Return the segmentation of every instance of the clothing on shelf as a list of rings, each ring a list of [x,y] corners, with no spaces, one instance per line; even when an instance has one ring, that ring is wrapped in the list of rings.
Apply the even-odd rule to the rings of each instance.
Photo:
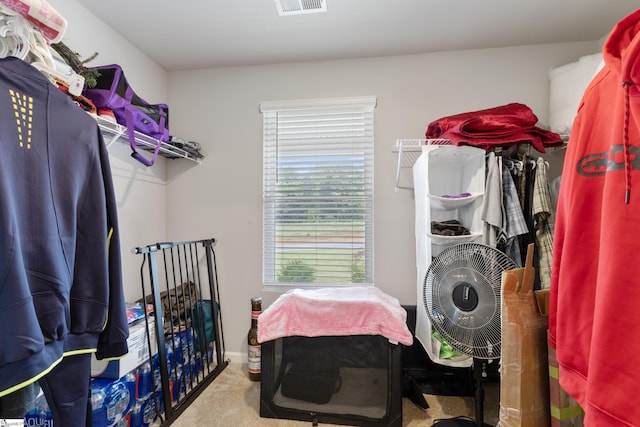
[[[559,146],[563,144],[561,136],[554,132],[536,126],[538,119],[529,107],[520,103],[511,103],[506,105],[444,117],[429,123],[425,134],[427,139],[445,138],[450,140],[453,145],[469,145],[484,149],[488,151],[496,147],[510,147],[526,143],[532,146],[541,153],[545,153],[545,147]]]
[[[448,236],[455,236],[470,235],[470,230],[466,227],[458,220],[452,219],[453,220],[437,221],[431,221],[431,233],[435,235]]]
[[[545,252],[541,255],[536,244],[534,255],[534,266],[540,267],[539,256],[543,257],[542,268],[535,268],[534,289],[548,288],[550,279],[550,252],[547,248],[552,240],[548,231],[553,217],[551,210],[552,203],[538,200],[539,196],[549,194],[547,178],[540,176],[545,182],[536,184],[537,170],[537,160],[530,155],[531,147],[544,154],[546,147],[560,146],[565,143],[559,134],[536,126],[538,118],[526,104],[511,103],[501,106],[443,117],[429,123],[426,132],[426,138],[446,138],[454,145],[471,145],[487,151],[486,166],[486,185],[482,211],[484,226],[483,242],[504,251],[519,265],[523,265],[529,243],[541,243]],[[544,218],[542,212],[537,210],[539,222],[534,219],[534,209],[540,209],[543,205],[548,212]],[[536,186],[545,186],[547,191],[535,190]],[[545,276],[541,281],[540,274]]]

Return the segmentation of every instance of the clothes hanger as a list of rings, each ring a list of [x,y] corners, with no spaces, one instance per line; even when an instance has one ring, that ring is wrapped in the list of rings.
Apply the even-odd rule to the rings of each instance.
[[[25,19],[17,15],[11,15],[4,11],[0,13],[0,57],[14,56],[24,60],[29,52],[29,36],[30,32],[29,25]]]
[[[36,29],[32,28],[30,32],[30,37],[29,42],[30,50],[29,55],[33,58],[29,63],[44,74],[56,85],[56,79],[67,85],[69,94],[76,96],[80,96],[84,86],[84,78],[73,71],[70,67],[66,67],[66,72],[59,71],[56,67],[50,47],[40,32]]]
[[[12,14],[7,10],[3,10],[0,14],[0,57],[14,56],[27,62],[44,74],[53,84],[57,84],[56,79],[68,87],[69,94],[77,96],[81,95],[84,85],[84,78],[76,73],[70,68],[65,72],[59,71],[56,66],[48,44],[41,32],[20,15]]]
[[[524,166],[522,161],[514,159],[507,157],[503,157],[503,164],[507,167],[510,172],[516,176],[520,176],[522,173]]]
[[[54,83],[55,83],[56,78],[67,85],[69,94],[77,96],[81,95],[84,85],[84,77],[81,76],[69,69],[68,75],[40,62],[35,61],[30,64],[33,66],[44,74]]]

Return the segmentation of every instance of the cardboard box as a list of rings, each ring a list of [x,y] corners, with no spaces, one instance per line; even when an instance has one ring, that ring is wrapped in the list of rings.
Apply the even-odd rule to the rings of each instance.
[[[118,379],[135,369],[150,358],[145,321],[142,319],[129,325],[129,337],[127,341],[129,353],[119,360],[97,360],[94,353],[91,363],[91,373],[92,377],[111,379]],[[156,354],[157,350],[154,319],[150,316],[149,321],[149,327],[152,351],[151,355]]]
[[[500,378],[500,424],[504,427],[550,427],[549,389],[547,343],[548,318],[545,314],[545,310],[540,308],[540,299],[533,289],[535,273],[533,266],[534,244],[528,246],[525,267],[502,271],[502,307],[501,324],[502,344]]]

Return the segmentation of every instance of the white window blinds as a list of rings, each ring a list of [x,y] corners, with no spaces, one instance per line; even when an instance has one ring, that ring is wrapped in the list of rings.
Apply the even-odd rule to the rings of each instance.
[[[359,284],[373,284],[373,138],[375,97],[361,97],[294,102],[296,101],[262,103],[264,148],[263,163],[263,279],[265,286],[323,286]]]

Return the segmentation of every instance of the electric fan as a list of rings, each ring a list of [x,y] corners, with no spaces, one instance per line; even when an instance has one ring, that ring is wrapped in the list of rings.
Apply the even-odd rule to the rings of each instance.
[[[445,249],[433,259],[425,275],[423,293],[425,308],[434,330],[454,349],[473,358],[474,363],[483,362],[482,367],[486,369],[486,361],[500,358],[501,348],[501,284],[503,271],[518,268],[517,264],[504,253],[493,247],[477,243],[461,243]],[[464,427],[471,426],[484,427],[484,392],[481,382],[487,372],[477,375],[478,369],[474,365],[476,421],[460,418],[436,421],[433,425],[439,427]]]

